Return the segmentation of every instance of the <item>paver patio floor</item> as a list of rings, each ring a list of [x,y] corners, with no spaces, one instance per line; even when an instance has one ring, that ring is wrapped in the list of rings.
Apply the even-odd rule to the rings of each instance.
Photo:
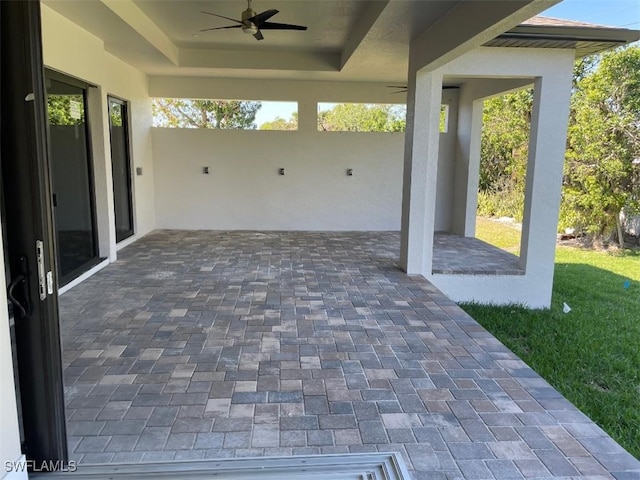
[[[640,478],[640,464],[500,343],[423,278],[409,277],[396,267],[400,240],[398,233],[284,233],[156,231],[119,252],[119,260],[60,297],[70,457],[85,464],[251,456],[400,451],[416,479],[473,478]]]

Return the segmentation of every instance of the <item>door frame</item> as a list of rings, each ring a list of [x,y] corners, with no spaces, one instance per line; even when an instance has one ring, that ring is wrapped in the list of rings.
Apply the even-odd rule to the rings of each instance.
[[[117,244],[134,236],[136,232],[135,223],[135,211],[133,201],[133,176],[131,147],[130,130],[129,105],[129,101],[123,99],[108,93],[107,98],[107,110],[109,117],[109,127],[111,154],[112,182],[116,181],[113,172],[113,164],[112,128],[110,112],[111,112],[111,106],[110,102],[113,101],[119,104],[123,107],[123,127],[125,138],[125,148],[127,157],[126,162],[126,172],[128,195],[129,215],[129,219],[131,226],[130,234],[118,241],[117,221],[115,225],[114,237]],[[115,218],[115,187],[114,189],[114,220]]]
[[[55,468],[61,468],[68,460],[57,287],[55,278],[56,264],[47,127],[46,104],[41,32],[40,1],[0,2],[0,43],[1,47],[0,70],[1,75],[0,98],[2,143],[0,153],[6,206],[7,248],[11,274],[20,271],[21,257],[25,257],[28,266],[23,301],[30,307],[25,314],[14,310],[21,404],[23,412],[27,412],[22,421],[25,437],[23,451],[29,459],[39,463],[54,462]],[[40,242],[40,256],[36,250],[36,242]]]

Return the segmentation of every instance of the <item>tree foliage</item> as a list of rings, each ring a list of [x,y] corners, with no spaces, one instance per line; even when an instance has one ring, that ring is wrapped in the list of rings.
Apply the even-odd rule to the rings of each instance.
[[[489,216],[509,216],[521,221],[523,213],[526,167],[533,98],[533,90],[527,89],[510,94],[492,98],[485,102],[483,114],[483,127],[481,145],[481,165],[479,181],[480,194],[479,201],[480,213]]]
[[[81,95],[51,94],[47,94],[47,108],[48,124],[53,125],[63,126],[78,125],[84,123],[84,103]]]
[[[288,120],[286,120],[280,117],[276,117],[273,121],[262,123],[259,127],[260,130],[275,130],[294,131],[298,129],[298,112],[294,112]]]
[[[640,47],[631,47],[604,54],[599,60],[593,72],[577,80],[573,97],[564,175],[563,203],[561,225],[572,225],[580,228],[598,239],[610,237],[614,234],[623,246],[623,235],[619,219],[622,209],[636,213],[640,207],[640,117]]]
[[[154,118],[154,126],[161,127],[186,128],[231,129],[256,129],[255,118],[258,111],[261,107],[261,103],[253,101],[199,100],[167,98],[155,98],[152,104],[152,110]]]
[[[406,130],[406,108],[402,105],[342,103],[335,105],[332,109],[319,111],[318,116],[318,129],[324,131],[378,132],[401,132]]]
[[[597,56],[580,59],[575,63],[559,227],[563,229],[569,227],[588,234],[595,241],[616,237],[622,246],[623,233],[619,221],[621,210],[631,214],[640,211],[640,47],[632,46]],[[510,210],[509,216],[521,218],[524,193],[529,132],[532,107],[532,90],[526,90],[485,101],[484,122],[482,138],[479,205],[482,213],[492,213],[501,205]]]
[[[480,174],[480,189],[485,190],[501,190],[507,183],[515,186],[523,191],[524,171],[528,154],[528,142],[533,101],[533,92],[530,88],[507,95],[492,98],[485,102],[483,117],[483,128],[481,146],[481,157],[483,161],[483,167]]]
[[[123,127],[123,107],[118,103],[113,102],[109,102],[109,112],[110,122],[111,126],[116,127]]]

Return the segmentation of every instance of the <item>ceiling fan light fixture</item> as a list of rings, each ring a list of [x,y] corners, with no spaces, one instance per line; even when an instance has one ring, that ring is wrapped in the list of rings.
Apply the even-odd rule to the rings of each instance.
[[[242,31],[246,34],[248,34],[252,35],[257,33],[258,31],[258,29],[256,25],[252,24],[248,25],[246,25],[242,27]]]

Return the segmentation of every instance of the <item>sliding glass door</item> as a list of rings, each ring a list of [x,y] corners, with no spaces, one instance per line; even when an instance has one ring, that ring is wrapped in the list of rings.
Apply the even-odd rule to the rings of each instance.
[[[131,167],[128,138],[128,115],[126,102],[112,97],[108,97],[112,167],[114,201],[116,237],[118,243],[134,234],[131,183]]]
[[[95,216],[94,194],[87,115],[86,85],[52,72],[47,72],[46,84],[47,88],[48,122],[50,143],[55,227],[57,240],[58,273],[60,286],[66,284],[98,263],[97,234]]]

